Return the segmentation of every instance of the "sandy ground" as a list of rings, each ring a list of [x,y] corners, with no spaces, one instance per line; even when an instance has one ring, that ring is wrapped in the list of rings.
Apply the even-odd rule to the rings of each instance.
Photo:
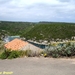
[[[41,58],[34,57],[30,57],[28,58],[20,58],[9,60],[5,59],[7,60],[0,60],[0,75],[75,75],[75,59],[74,58],[72,59],[68,59],[64,58],[66,59],[62,58],[57,59],[51,58],[47,58],[39,57]]]

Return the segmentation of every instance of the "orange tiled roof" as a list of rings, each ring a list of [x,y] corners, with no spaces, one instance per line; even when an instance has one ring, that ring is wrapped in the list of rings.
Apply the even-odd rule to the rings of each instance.
[[[6,43],[8,44],[3,45],[8,49],[15,50],[19,50],[20,49],[24,46],[28,44],[28,42],[25,42],[19,39],[16,39],[12,40],[13,41]]]

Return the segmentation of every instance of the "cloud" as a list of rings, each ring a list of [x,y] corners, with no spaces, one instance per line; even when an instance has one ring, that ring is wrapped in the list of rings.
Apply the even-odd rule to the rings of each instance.
[[[59,0],[57,1],[64,2],[70,2],[72,0]]]
[[[0,4],[4,4],[10,2],[10,0],[0,0]]]
[[[5,20],[20,21],[56,21],[60,22],[58,21],[71,22],[75,22],[74,20],[75,14],[75,6],[74,2],[75,2],[74,0],[0,0],[0,13],[1,11],[0,16],[0,20]]]

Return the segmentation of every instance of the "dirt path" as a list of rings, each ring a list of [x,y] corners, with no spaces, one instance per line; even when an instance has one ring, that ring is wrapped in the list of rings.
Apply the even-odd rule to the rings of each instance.
[[[33,58],[29,57],[31,58],[19,58],[11,60],[6,60],[8,59],[4,60],[0,60],[0,75],[75,75],[75,59],[62,59],[64,58],[60,59],[46,58],[41,57],[39,58],[35,57]],[[9,74],[6,74],[7,73]]]

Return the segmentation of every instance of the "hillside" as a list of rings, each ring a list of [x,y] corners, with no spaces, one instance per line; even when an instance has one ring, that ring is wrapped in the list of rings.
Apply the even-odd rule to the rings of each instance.
[[[25,33],[29,31],[33,26],[34,25],[36,24],[29,22],[11,22],[5,21],[1,21],[0,24],[0,36],[3,35],[7,34],[12,35],[22,35],[22,33]]]
[[[49,40],[53,38],[55,39],[58,38],[63,39],[68,38],[72,38],[70,37],[75,36],[75,24],[73,23],[45,23],[47,22],[43,23],[39,22],[41,23],[39,23],[33,28],[28,32],[25,34],[22,35],[28,39],[37,39],[35,40],[43,39],[41,40],[45,39]]]
[[[37,23],[29,22],[13,22],[1,21],[0,24],[0,36],[3,35],[7,34],[10,35],[19,35],[26,38],[27,39],[32,39],[41,40],[39,39],[46,40],[44,39],[49,40],[50,40],[54,38],[54,39],[61,38],[59,39],[72,38],[70,37],[75,36],[75,24],[73,23],[66,23],[52,22],[41,22]]]

